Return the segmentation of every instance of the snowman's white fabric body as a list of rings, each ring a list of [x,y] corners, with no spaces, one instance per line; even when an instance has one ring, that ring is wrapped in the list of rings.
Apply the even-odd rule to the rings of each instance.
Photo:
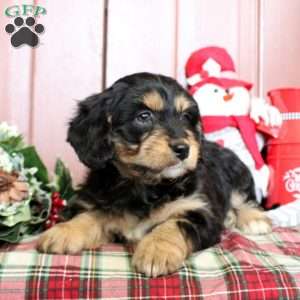
[[[234,87],[227,89],[214,84],[205,84],[198,89],[193,95],[198,104],[202,117],[207,116],[245,116],[250,114],[251,108],[251,100],[250,95],[247,89],[243,87]],[[215,131],[211,133],[206,133],[205,136],[208,140],[216,142],[225,147],[230,149],[237,154],[242,161],[247,165],[251,172],[255,182],[257,199],[259,200],[267,195],[267,191],[269,179],[269,168],[265,165],[258,170],[255,165],[255,162],[244,141],[238,128],[229,126],[223,129]],[[262,135],[257,132],[256,134],[256,138],[259,150],[261,150],[264,144],[264,139]],[[226,96],[232,99],[225,100]],[[252,101],[261,101],[259,98]]]
[[[208,126],[203,126],[205,135],[207,139],[218,143],[230,149],[237,154],[242,161],[247,165],[253,176],[255,182],[256,194],[258,201],[267,195],[268,186],[270,174],[269,169],[262,159],[260,152],[264,144],[264,137],[255,130],[255,124],[262,121],[268,126],[280,126],[281,122],[281,116],[279,111],[274,107],[267,103],[264,99],[251,97],[250,92],[252,84],[236,79],[235,67],[232,59],[228,53],[224,48],[216,47],[208,47],[197,50],[193,53],[188,60],[186,66],[186,74],[189,90],[198,104],[199,107],[203,125],[207,125],[209,120],[212,130],[207,130]],[[214,123],[224,119],[227,123],[228,119],[235,123],[224,127],[220,126],[215,129]],[[242,127],[239,120],[247,120]],[[249,131],[244,129],[248,126],[251,130]]]

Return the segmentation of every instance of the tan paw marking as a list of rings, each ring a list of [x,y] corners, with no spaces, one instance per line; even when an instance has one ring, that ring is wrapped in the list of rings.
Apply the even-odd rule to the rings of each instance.
[[[73,231],[69,224],[59,224],[43,233],[39,239],[37,245],[37,249],[41,252],[51,253],[62,254],[70,253],[71,254],[79,252],[85,248],[85,236]]]
[[[79,215],[73,219],[67,222],[58,224],[53,227],[42,234],[37,243],[37,249],[41,252],[61,254],[65,254],[67,253],[72,254],[80,252],[84,249],[88,249],[96,247],[100,245],[102,240],[101,237],[101,229],[96,219],[92,214],[84,213]]]
[[[165,230],[160,230],[157,228],[154,231],[144,237],[138,244],[133,257],[132,263],[136,270],[148,276],[155,277],[171,273],[179,269],[182,265],[187,255],[188,251],[187,246],[180,232],[170,228],[164,228]],[[162,225],[158,227],[164,226]]]
[[[254,208],[250,208],[247,210],[242,210],[238,212],[237,227],[242,231],[247,234],[254,235],[260,235],[270,233],[272,230],[272,223],[270,219],[266,216],[264,212]]]

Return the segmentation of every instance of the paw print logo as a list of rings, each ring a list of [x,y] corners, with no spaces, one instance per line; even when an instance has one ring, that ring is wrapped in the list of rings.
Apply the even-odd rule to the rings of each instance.
[[[38,35],[44,32],[45,27],[41,24],[34,24],[36,23],[34,18],[30,17],[26,18],[26,22],[25,20],[26,25],[24,24],[24,20],[22,17],[18,17],[14,19],[14,25],[12,24],[7,24],[5,28],[5,30],[8,34],[12,34],[11,38],[11,42],[12,46],[17,47],[22,46],[20,45],[26,44],[32,47],[33,47],[37,46],[39,42],[39,38]]]

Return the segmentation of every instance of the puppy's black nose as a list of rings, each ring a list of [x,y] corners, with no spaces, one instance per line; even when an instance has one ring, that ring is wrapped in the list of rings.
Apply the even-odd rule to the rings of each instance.
[[[172,150],[174,151],[177,157],[181,160],[183,160],[188,157],[189,151],[189,146],[185,144],[173,144],[175,145],[171,145]]]

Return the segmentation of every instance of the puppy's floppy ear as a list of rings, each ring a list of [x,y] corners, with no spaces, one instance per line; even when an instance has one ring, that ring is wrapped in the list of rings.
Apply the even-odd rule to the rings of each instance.
[[[108,120],[109,118],[108,113],[114,94],[111,88],[102,93],[90,96],[83,101],[79,103],[77,114],[71,121],[69,126],[67,141],[72,145],[81,161],[87,166],[92,169],[97,169],[103,167],[107,161],[113,157],[113,152],[110,133],[111,133],[111,125]]]

